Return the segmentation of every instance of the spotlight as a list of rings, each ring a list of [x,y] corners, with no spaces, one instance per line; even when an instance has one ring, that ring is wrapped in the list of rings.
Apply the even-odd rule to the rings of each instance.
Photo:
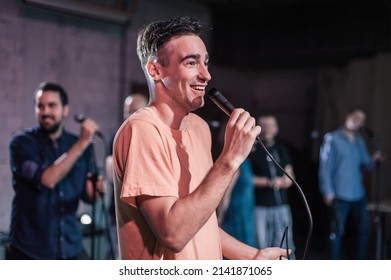
[[[90,215],[86,213],[85,213],[81,215],[79,219],[80,219],[80,223],[83,225],[88,225],[92,224],[92,219]]]

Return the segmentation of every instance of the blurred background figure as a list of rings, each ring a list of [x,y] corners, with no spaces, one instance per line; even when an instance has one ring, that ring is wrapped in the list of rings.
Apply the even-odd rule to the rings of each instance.
[[[123,110],[123,117],[124,121],[126,119],[139,109],[145,107],[148,103],[148,99],[146,95],[139,93],[134,93],[128,96],[127,96],[125,100],[124,99]]]
[[[255,217],[258,247],[279,246],[286,247],[286,239],[282,245],[281,242],[286,231],[285,238],[288,238],[288,247],[293,250],[290,259],[295,259],[293,234],[292,227],[292,216],[289,202],[288,189],[292,184],[291,180],[276,166],[259,145],[255,145],[252,152],[249,156],[254,174],[255,196]],[[272,156],[293,179],[294,175],[292,164],[291,157],[286,146],[276,140],[279,129],[275,116],[271,115],[266,115],[258,117],[258,125],[262,127],[261,135],[261,139]]]
[[[364,124],[366,117],[364,110],[358,106],[348,111],[343,124],[340,128],[325,135],[320,150],[319,175],[319,187],[325,203],[330,208],[330,223],[329,227],[330,259],[340,259],[345,257],[342,254],[342,238],[348,230],[352,235],[352,254],[348,258],[357,259],[368,259],[368,242],[370,231],[369,215],[367,211],[367,200],[365,187],[363,182],[362,169],[369,171],[374,169],[374,161],[380,160],[380,153],[375,153],[371,159],[365,143],[358,131]]]
[[[106,157],[105,163],[106,175],[107,181],[106,181],[109,188],[108,192],[110,195],[109,208],[108,210],[110,218],[112,234],[114,241],[115,260],[119,258],[118,247],[117,231],[116,226],[115,205],[114,201],[113,178],[113,162],[112,153],[113,143],[114,137],[112,137],[109,148],[110,152],[109,156]],[[125,120],[135,112],[139,109],[145,107],[148,103],[148,98],[146,95],[139,93],[133,93],[125,98],[123,105],[123,120]]]
[[[222,229],[237,239],[251,246],[257,247],[254,210],[255,212],[254,180],[254,176],[249,158],[247,158],[240,166],[222,200],[217,210],[219,223]],[[226,122],[221,126],[219,140],[221,148],[223,147]]]
[[[10,243],[6,253],[6,259],[19,260],[37,259],[42,260],[89,259],[83,245],[83,239],[76,213],[81,200],[92,203],[99,198],[103,188],[103,176],[94,176],[97,171],[93,159],[93,152],[91,144],[99,128],[95,121],[87,118],[81,124],[79,137],[65,130],[64,121],[69,113],[68,95],[59,84],[44,82],[36,89],[34,101],[35,115],[38,122],[37,126],[21,131],[12,137],[9,144],[10,160],[15,194],[13,200],[10,233]]]

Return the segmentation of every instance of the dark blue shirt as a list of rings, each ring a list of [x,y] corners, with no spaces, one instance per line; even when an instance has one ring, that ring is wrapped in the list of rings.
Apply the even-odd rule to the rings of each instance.
[[[352,142],[348,139],[342,128],[324,135],[323,143],[320,151],[319,178],[320,192],[325,196],[334,196],[335,198],[347,201],[357,201],[361,199],[365,196],[365,189],[362,176],[362,169],[373,170],[374,164],[369,154],[364,141],[358,133],[355,134],[355,140]]]
[[[18,133],[12,137],[9,145],[10,153],[10,162],[12,174],[12,181],[15,194],[12,204],[10,235],[10,243],[25,254],[35,259],[66,259],[76,256],[84,250],[82,235],[76,215],[80,199],[85,197],[86,173],[94,171],[93,159],[91,155],[92,151],[90,146],[77,161],[68,174],[52,190],[41,184],[41,178],[44,170],[63,154],[77,141],[78,137],[68,132],[64,131],[60,138],[54,143],[38,126]]]

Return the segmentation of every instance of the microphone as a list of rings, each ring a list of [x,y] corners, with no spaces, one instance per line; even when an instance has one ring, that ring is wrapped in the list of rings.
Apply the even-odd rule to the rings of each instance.
[[[207,93],[210,99],[223,111],[229,116],[230,116],[232,112],[235,108],[227,99],[227,98],[220,93],[217,89],[213,87]]]
[[[220,91],[213,87],[208,91],[207,96],[224,112],[230,117],[232,112],[235,108],[228,100]],[[256,136],[256,141],[263,146],[263,144],[259,136]],[[266,153],[268,153],[268,152],[265,147]],[[269,157],[273,158],[272,156]]]
[[[76,114],[74,115],[74,119],[77,123],[81,123],[85,121],[86,120],[86,116],[83,114]],[[95,133],[97,136],[102,137],[103,137],[103,135],[98,129]]]
[[[75,114],[74,116],[74,120],[79,123],[80,123],[84,122],[86,118],[85,115],[81,114]]]

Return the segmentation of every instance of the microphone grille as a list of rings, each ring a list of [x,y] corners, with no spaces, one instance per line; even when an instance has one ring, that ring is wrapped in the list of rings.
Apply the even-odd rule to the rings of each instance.
[[[219,91],[215,88],[213,87],[209,89],[207,94],[209,95],[207,96],[213,96]]]
[[[74,116],[74,120],[79,123],[83,122],[86,118],[83,114],[75,114]]]

